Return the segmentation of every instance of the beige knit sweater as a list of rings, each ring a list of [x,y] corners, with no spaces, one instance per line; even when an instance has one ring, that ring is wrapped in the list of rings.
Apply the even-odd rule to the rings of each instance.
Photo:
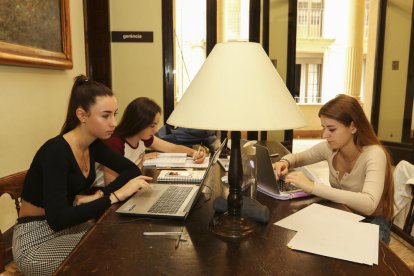
[[[344,204],[353,210],[363,215],[367,216],[371,215],[376,209],[383,193],[387,161],[386,156],[382,148],[378,145],[368,146],[364,147],[362,152],[356,161],[350,173],[345,173],[339,180],[339,172],[333,167],[333,160],[337,152],[330,149],[327,142],[324,141],[305,151],[294,154],[289,154],[283,157],[289,161],[292,167],[298,167],[315,163],[325,160],[329,163],[329,176],[330,186],[320,183],[315,183],[312,194],[332,201]]]

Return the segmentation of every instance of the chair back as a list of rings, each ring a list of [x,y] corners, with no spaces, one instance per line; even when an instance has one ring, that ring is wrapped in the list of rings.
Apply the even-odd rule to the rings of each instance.
[[[20,200],[22,192],[23,186],[27,171],[23,171],[17,173],[0,178],[0,197],[4,194],[9,194],[14,201],[17,215],[19,214],[20,208]],[[0,274],[5,270],[5,265],[12,260],[12,247],[11,240],[13,227],[7,231],[3,234],[0,230]]]
[[[392,229],[395,233],[406,241],[413,245],[414,245],[414,237],[411,235],[412,233],[414,221],[414,165],[402,159],[397,165],[394,170],[394,203],[395,203],[393,224]]]

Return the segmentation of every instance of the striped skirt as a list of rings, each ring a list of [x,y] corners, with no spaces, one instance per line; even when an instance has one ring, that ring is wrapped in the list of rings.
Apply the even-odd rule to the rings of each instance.
[[[52,275],[62,262],[71,252],[92,225],[88,222],[59,231],[55,232],[49,226],[46,220],[36,220],[15,225],[13,235],[13,256],[15,261],[21,272],[25,275]]]

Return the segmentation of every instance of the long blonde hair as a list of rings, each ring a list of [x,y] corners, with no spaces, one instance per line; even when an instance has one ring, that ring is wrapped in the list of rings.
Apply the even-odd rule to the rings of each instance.
[[[390,221],[393,215],[394,203],[394,181],[392,169],[392,159],[388,151],[381,143],[377,137],[362,108],[357,99],[347,95],[341,94],[326,103],[320,110],[318,115],[319,117],[324,116],[335,120],[346,126],[350,126],[352,122],[353,122],[358,131],[354,134],[353,139],[354,143],[360,148],[371,145],[379,145],[385,153],[387,161],[383,193],[374,215],[382,215]]]

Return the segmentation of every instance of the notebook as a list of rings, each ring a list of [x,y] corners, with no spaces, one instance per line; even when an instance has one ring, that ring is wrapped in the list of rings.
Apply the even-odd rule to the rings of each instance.
[[[273,169],[272,164],[269,153],[267,147],[260,145],[255,145],[256,149],[257,165],[257,190],[274,198],[282,200],[311,196],[302,190],[290,184],[286,183],[281,179],[276,179],[276,175]],[[304,167],[299,168],[294,169],[296,170],[300,170],[304,172],[310,179],[314,179],[314,177],[310,171]]]
[[[204,180],[200,183],[195,184],[187,183],[159,183],[153,184],[153,189],[143,192],[138,192],[125,202],[116,212],[120,214],[145,216],[152,217],[161,217],[181,219],[185,219],[204,189]],[[205,180],[211,172],[218,159],[219,155],[227,140],[225,139],[210,160],[210,162],[204,177]]]
[[[167,167],[177,167],[184,166],[187,160],[187,154],[185,153],[159,153],[157,158],[149,159],[148,159],[143,162],[144,167],[145,166]]]
[[[193,183],[200,183],[203,179],[206,172],[206,170],[162,170],[157,178],[157,182],[181,182],[188,183],[186,182]]]

